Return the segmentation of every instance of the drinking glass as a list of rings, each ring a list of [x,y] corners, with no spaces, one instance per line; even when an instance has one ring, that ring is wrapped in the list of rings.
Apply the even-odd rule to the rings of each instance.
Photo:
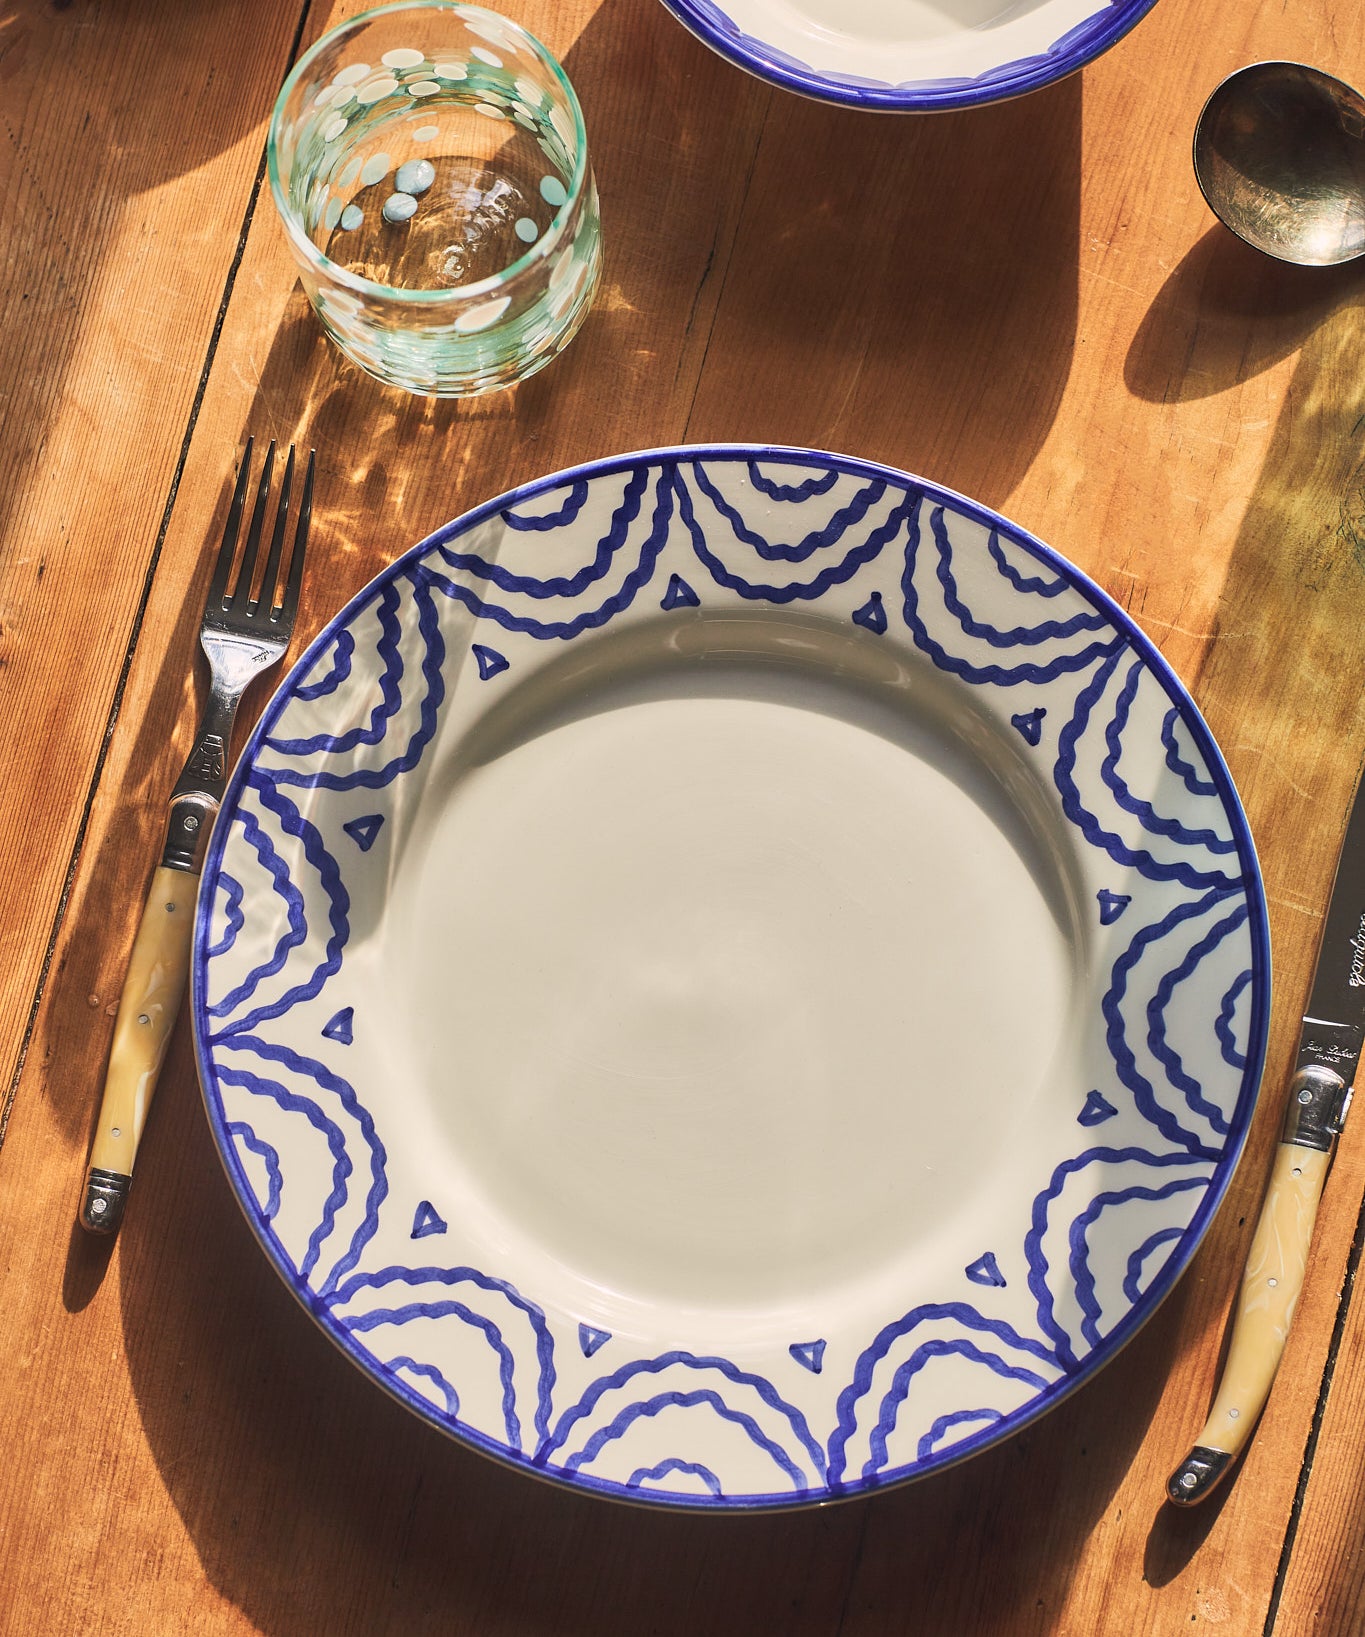
[[[267,152],[271,188],[306,290],[326,332],[348,356],[381,381],[419,393],[465,397],[509,386],[544,366],[575,334],[592,304],[601,260],[598,208],[581,109],[563,69],[540,43],[513,21],[456,0],[401,0],[357,15],[318,40],[289,74],[272,113]]]

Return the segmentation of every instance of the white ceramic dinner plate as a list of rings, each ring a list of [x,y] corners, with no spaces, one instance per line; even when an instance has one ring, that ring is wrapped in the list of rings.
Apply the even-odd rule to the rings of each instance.
[[[1254,1103],[1269,1007],[1266,915],[1250,838],[1227,772],[1196,709],[1153,647],[1115,605],[1062,559],[984,508],[904,474],[835,455],[723,445],[626,455],[528,485],[445,527],[384,570],[314,641],[268,706],[235,773],[206,861],[194,954],[194,1014],[207,1111],[233,1187],[268,1256],[318,1324],[375,1380],[429,1421],[484,1451],[579,1489],[713,1510],[821,1501],[925,1473],[1002,1438],[1098,1369],[1152,1310],[1189,1260],[1235,1165]]]
[[[814,98],[856,107],[907,112],[939,111],[989,103],[1039,88],[1075,71],[1114,44],[1149,11],[1155,0],[662,0],[680,21],[725,58],[774,85]]]

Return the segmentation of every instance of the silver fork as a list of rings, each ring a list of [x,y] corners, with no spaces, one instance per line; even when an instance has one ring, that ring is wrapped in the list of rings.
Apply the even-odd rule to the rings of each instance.
[[[231,734],[237,708],[250,681],[280,660],[288,647],[299,598],[312,503],[315,455],[310,450],[284,585],[281,576],[296,451],[290,446],[264,568],[256,574],[275,459],[273,439],[267,452],[240,561],[233,573],[249,482],[254,439],[247,441],[200,627],[200,641],[212,669],[210,693],[193,749],[172,791],[167,841],[153,880],[134,945],[118,1011],[98,1124],[92,1145],[80,1217],[81,1224],[93,1233],[114,1234],[122,1220],[140,1137],[183,994],[189,963],[196,891],[209,829],[224,796]]]

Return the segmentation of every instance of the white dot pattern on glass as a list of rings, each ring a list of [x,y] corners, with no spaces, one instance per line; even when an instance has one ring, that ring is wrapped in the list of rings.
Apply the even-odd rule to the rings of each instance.
[[[543,199],[553,208],[557,209],[566,203],[568,195],[562,180],[558,177],[547,175],[541,179],[539,190]]]
[[[402,192],[394,192],[383,202],[382,213],[384,219],[391,224],[398,224],[409,220],[417,210],[417,201],[412,195]]]
[[[478,18],[467,17],[465,21],[469,32],[497,46],[515,52],[520,48],[516,34],[497,17],[486,15]]]
[[[551,124],[571,154],[576,152],[577,145],[573,123],[565,109],[559,105],[550,110],[549,118]]]
[[[561,254],[551,270],[549,278],[549,287],[553,291],[561,287],[573,271],[574,260],[572,248],[568,248]]]
[[[342,267],[363,273],[371,258],[369,236],[417,275],[428,232],[442,232],[436,196],[443,193],[444,155],[466,152],[441,103],[458,95],[461,115],[473,107],[488,121],[517,122],[466,151],[490,155],[509,139],[520,152],[504,154],[515,189],[504,201],[489,265],[502,268],[519,257],[530,272],[525,296],[498,291],[499,280],[472,298],[457,289],[439,327],[449,336],[447,358],[439,345],[419,345],[402,329],[378,331],[365,304],[354,314],[332,304],[330,288],[308,291],[329,332],[365,367],[420,391],[430,372],[440,378],[441,390],[459,390],[474,354],[483,376],[507,373],[507,361],[487,359],[488,337],[517,326],[508,343],[544,361],[575,326],[596,271],[595,262],[565,260],[553,290],[545,287],[566,246],[554,243],[576,198],[572,179],[577,165],[550,118],[559,90],[517,25],[454,5],[457,27],[441,46],[423,39],[424,52],[394,43],[394,30],[368,48],[368,63],[334,56],[330,76],[319,76],[296,105],[310,110],[294,127],[295,145],[307,130],[316,146],[304,155],[313,181],[299,200],[309,233],[319,247],[329,247],[321,225],[331,231],[330,253]],[[571,107],[567,127],[574,146],[582,146]],[[384,154],[383,125],[391,121],[395,131]],[[569,308],[559,322],[550,308],[567,300]],[[546,142],[544,161],[536,159],[538,138]]]
[[[588,270],[586,262],[574,262],[570,259],[569,265],[572,270],[572,274],[556,286],[552,280],[551,287],[550,310],[557,318],[567,311],[579,297],[586,279]]]
[[[343,117],[335,117],[323,128],[322,135],[325,141],[333,141],[347,129],[347,120]]]
[[[504,296],[480,303],[464,312],[455,322],[455,330],[465,333],[475,332],[488,328],[502,316],[510,305],[510,297]]]
[[[363,105],[370,106],[396,91],[398,87],[398,81],[390,75],[368,81],[360,87],[356,94],[358,99]]]
[[[394,177],[395,188],[400,192],[417,196],[427,191],[435,180],[436,170],[429,160],[422,159],[407,161],[398,167]]]

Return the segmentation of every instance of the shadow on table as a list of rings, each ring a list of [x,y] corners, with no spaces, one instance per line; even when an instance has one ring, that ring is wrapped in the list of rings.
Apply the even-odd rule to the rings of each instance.
[[[1344,295],[1365,285],[1365,268],[1357,264],[1331,268],[1306,268],[1278,262],[1252,249],[1220,225],[1214,225],[1199,239],[1166,280],[1139,327],[1125,360],[1125,382],[1134,395],[1152,402],[1179,402],[1211,396],[1252,378],[1295,351],[1340,304]]]
[[[1082,76],[1074,75],[1035,94],[970,112],[922,117],[865,114],[775,94],[749,185],[748,206],[688,431],[691,438],[769,441],[828,448],[905,467],[990,504],[1000,504],[1022,478],[1053,424],[1070,369],[1077,325]]]

